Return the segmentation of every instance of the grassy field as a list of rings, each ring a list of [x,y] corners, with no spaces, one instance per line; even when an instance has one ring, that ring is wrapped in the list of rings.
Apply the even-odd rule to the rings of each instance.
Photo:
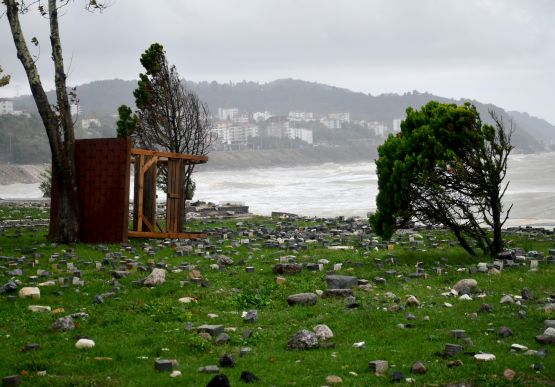
[[[443,385],[459,381],[481,386],[528,385],[555,385],[555,358],[511,353],[510,346],[515,342],[531,349],[543,348],[533,338],[542,333],[543,321],[555,317],[543,310],[544,301],[555,293],[555,265],[540,263],[539,271],[530,271],[528,264],[503,270],[500,275],[481,273],[469,274],[468,268],[478,262],[492,262],[486,257],[471,258],[459,247],[451,247],[449,234],[437,231],[421,231],[423,243],[416,248],[398,242],[393,250],[368,251],[358,245],[354,237],[346,237],[341,243],[353,245],[354,250],[334,251],[315,243],[298,252],[264,247],[264,239],[251,237],[249,246],[238,245],[237,221],[194,221],[189,226],[195,231],[229,228],[229,238],[216,245],[222,254],[232,258],[235,263],[221,271],[210,267],[216,262],[202,253],[177,257],[173,248],[162,241],[131,240],[128,245],[55,245],[46,240],[46,228],[12,227],[0,232],[0,256],[16,258],[0,260],[0,286],[14,278],[21,281],[19,288],[54,279],[55,286],[42,286],[40,300],[18,298],[10,301],[7,294],[0,295],[0,377],[20,374],[24,385],[135,386],[185,385],[204,387],[214,375],[198,372],[199,367],[218,364],[218,359],[226,352],[236,360],[235,368],[220,368],[233,385],[242,385],[238,378],[246,369],[257,375],[262,386],[323,386],[328,375],[338,375],[346,386],[374,386],[391,384],[390,375],[398,370],[417,385]],[[337,273],[372,281],[377,276],[386,278],[386,284],[373,286],[371,290],[354,289],[359,308],[347,309],[342,298],[320,298],[314,306],[288,306],[288,295],[326,289],[325,275],[336,263],[344,264]],[[166,283],[155,287],[143,287],[137,283],[149,274],[134,267],[128,276],[117,280],[112,278],[113,267],[105,262],[100,270],[96,266],[110,252],[117,252],[144,267],[157,263],[167,264]],[[303,328],[310,330],[317,324],[327,324],[335,334],[327,347],[302,351],[286,349],[289,338]],[[297,263],[314,263],[321,259],[329,260],[322,271],[308,271],[286,276],[286,283],[278,285],[272,267],[285,255],[295,255]],[[555,247],[554,237],[522,234],[506,236],[512,246],[546,253]],[[485,297],[466,301],[442,295],[462,278],[475,278]],[[194,328],[204,324],[223,324],[230,338],[226,344],[218,345],[201,337]],[[0,207],[0,220],[44,218],[49,214],[45,209],[19,209]],[[52,331],[51,325],[57,318],[79,312],[88,313],[88,319],[77,320],[77,329],[67,332]],[[177,359],[181,377],[171,378],[168,372],[155,372],[154,361],[158,358]],[[533,292],[535,299],[518,304],[499,304],[503,294],[519,295],[525,286]],[[279,222],[266,217],[242,221],[241,229],[276,228]],[[189,271],[171,272],[184,263],[196,266],[205,281],[204,286],[189,281]],[[387,360],[390,367],[386,375],[376,376],[368,369],[368,361]],[[455,357],[438,356],[447,343],[465,345],[465,350]],[[74,286],[66,263],[72,263],[80,271],[84,286]],[[81,335],[96,341],[92,349],[77,349],[74,344]],[[408,278],[418,261],[426,271],[427,278]],[[464,329],[473,346],[451,336],[450,330]],[[413,375],[409,370],[415,361],[424,362],[427,374]],[[243,322],[242,311],[258,310],[258,319],[255,323]],[[493,353],[496,361],[479,362],[472,355],[479,352]],[[34,313],[28,310],[29,305],[51,306],[51,313]],[[407,295],[415,295],[422,304],[418,307],[404,307]],[[496,332],[502,325],[511,328],[513,336],[501,339]],[[93,303],[94,296],[109,292],[117,293],[100,304]],[[321,221],[298,221],[297,227],[315,227]],[[502,376],[507,367],[517,373],[511,382]],[[477,313],[483,303],[491,304],[492,313]],[[13,277],[7,273],[18,267],[24,270],[23,276]],[[23,351],[28,343],[39,343],[40,350]],[[39,269],[50,271],[50,276],[33,279]],[[252,353],[241,357],[238,352],[247,345]],[[185,304],[178,301],[182,297],[193,297],[195,301]],[[356,342],[366,342],[363,348],[352,347]],[[518,318],[520,309],[527,312],[526,318]],[[534,371],[533,364],[542,364],[544,369]],[[245,266],[254,266],[254,272],[246,272]],[[398,324],[413,324],[410,328],[400,328]],[[461,360],[461,365],[452,367],[454,360]],[[145,245],[151,246],[154,252],[149,254]],[[61,286],[59,278],[65,278],[65,285]],[[409,240],[403,235],[397,242]]]

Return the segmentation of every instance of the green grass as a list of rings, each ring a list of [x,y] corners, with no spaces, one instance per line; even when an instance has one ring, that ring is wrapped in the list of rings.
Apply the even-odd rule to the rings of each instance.
[[[168,273],[166,283],[155,288],[145,288],[132,284],[148,275],[134,269],[129,277],[119,280],[120,293],[98,306],[91,303],[95,295],[111,291],[114,286],[108,266],[101,271],[95,270],[95,263],[106,255],[98,246],[83,244],[73,246],[53,245],[46,240],[46,229],[10,228],[0,234],[0,256],[25,257],[23,282],[38,269],[52,270],[51,254],[73,253],[79,258],[71,259],[82,272],[85,287],[41,287],[41,300],[20,299],[8,301],[6,295],[0,295],[0,376],[23,374],[24,383],[31,385],[91,385],[138,386],[179,385],[204,386],[213,376],[196,372],[198,367],[216,363],[223,353],[232,353],[237,363],[233,369],[221,369],[234,385],[238,385],[241,372],[248,369],[260,378],[260,386],[319,386],[325,384],[325,376],[334,374],[341,377],[345,386],[389,385],[389,377],[374,376],[368,369],[368,361],[380,359],[389,360],[390,371],[399,370],[420,385],[464,381],[493,386],[512,385],[501,376],[506,367],[518,372],[513,385],[544,385],[555,379],[555,361],[552,354],[545,358],[509,353],[511,343],[519,343],[533,349],[541,348],[533,338],[540,333],[545,319],[554,317],[543,312],[540,302],[555,292],[555,266],[542,265],[537,273],[522,267],[506,270],[499,276],[456,271],[475,262],[492,260],[485,257],[471,258],[462,249],[448,245],[452,237],[443,232],[423,231],[423,245],[416,250],[398,244],[393,251],[367,252],[359,247],[349,251],[332,251],[313,244],[296,254],[299,263],[328,259],[327,270],[336,262],[345,263],[340,273],[370,280],[377,276],[386,277],[387,283],[368,292],[354,290],[361,307],[347,310],[342,299],[320,299],[314,307],[288,307],[286,299],[289,294],[326,289],[325,272],[307,272],[288,277],[285,285],[276,285],[272,268],[278,258],[292,252],[264,248],[263,240],[251,241],[252,249],[232,246],[233,237],[220,248],[237,263],[223,271],[209,269],[213,261],[197,255],[177,257],[171,248],[162,246],[160,241],[149,241],[159,249],[152,258],[142,248],[143,240],[129,241],[136,251],[128,252],[119,245],[107,245],[109,251],[117,251],[146,265],[150,259],[176,266],[185,262],[196,265],[211,286],[203,287],[190,283],[182,287],[180,282],[188,279],[188,272]],[[448,335],[451,329],[465,329],[475,346],[464,350],[494,353],[498,360],[481,364],[463,353],[457,356],[465,365],[453,368],[446,366],[450,360],[435,356],[446,344],[463,342]],[[326,324],[333,330],[335,347],[303,351],[286,350],[288,338],[302,328],[312,329],[316,324]],[[258,217],[249,221],[192,221],[187,226],[192,232],[224,227],[234,232],[239,222],[248,229],[263,224],[272,229],[280,226],[276,220]],[[460,278],[475,278],[487,297],[467,302],[441,296]],[[187,322],[195,326],[213,323],[235,328],[228,343],[222,346],[203,340],[194,331],[184,329]],[[511,235],[512,246],[545,252],[555,247],[553,236]],[[50,331],[50,326],[58,317],[83,311],[91,316],[74,331],[63,333]],[[520,294],[522,287],[529,287],[537,299],[526,303],[527,319],[518,319],[519,305],[499,305],[502,294]],[[387,291],[397,294],[403,306],[407,294],[415,295],[422,303],[422,307],[396,312],[386,310],[395,302],[384,297]],[[172,380],[167,373],[154,372],[154,360],[158,357],[177,359],[182,376]],[[399,276],[388,276],[383,273],[392,268],[405,275],[412,273],[416,262],[423,262],[430,277],[406,281]],[[35,216],[36,212],[0,207],[2,219]],[[96,341],[96,347],[89,350],[76,350],[74,340],[80,334]],[[65,309],[61,314],[28,312],[27,307],[36,304]],[[410,375],[410,365],[421,360],[429,368],[426,375]],[[244,323],[240,314],[247,309],[258,309],[258,322]],[[483,303],[492,304],[494,313],[469,318]],[[514,337],[499,339],[495,331],[504,324],[512,329]],[[64,277],[72,281],[65,265],[59,264],[59,271],[51,273],[53,278]],[[20,351],[28,343],[39,343],[42,349],[32,352]],[[194,297],[198,302],[182,305],[177,299],[186,296]],[[250,346],[254,353],[239,358],[241,346]],[[538,374],[529,367],[534,363],[544,363],[545,369]],[[0,273],[0,285],[10,280],[5,268]],[[398,323],[414,323],[416,328],[400,329]],[[314,227],[318,222],[299,222],[298,227]],[[351,344],[362,341],[367,344],[363,349],[353,348]],[[246,329],[254,331],[250,338],[243,340],[242,335]],[[434,236],[437,248],[429,247],[428,236]],[[444,274],[437,275],[434,267],[444,265]],[[255,273],[245,273],[244,266],[255,266]],[[416,320],[407,321],[406,312],[414,313]],[[348,261],[365,263],[360,267],[347,265]],[[382,259],[383,268],[375,267],[376,258]],[[37,376],[36,371],[47,370],[47,376]],[[443,307],[444,302],[452,302],[453,308]],[[218,314],[217,319],[208,318],[209,313]],[[387,263],[392,255],[396,264]],[[342,243],[356,243],[349,238]],[[96,360],[106,356],[113,360]]]

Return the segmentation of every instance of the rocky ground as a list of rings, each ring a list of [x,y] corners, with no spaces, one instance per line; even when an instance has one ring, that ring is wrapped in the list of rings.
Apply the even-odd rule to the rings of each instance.
[[[20,165],[18,164],[0,164],[0,185],[5,185],[9,184],[22,183],[27,184],[40,182],[41,180],[40,174],[48,168],[47,164]]]
[[[509,248],[497,258],[469,257],[444,230],[406,230],[387,242],[375,237],[365,219],[255,218],[244,220],[195,220],[188,225],[191,230],[209,233],[205,240],[134,240],[122,245],[58,245],[45,241],[45,227],[27,224],[28,220],[47,216],[43,208],[3,211],[3,218],[13,220],[0,231],[0,368],[4,386],[22,382],[31,385],[171,385],[220,386],[251,384],[282,386],[346,385],[351,386],[386,385],[397,383],[435,386],[528,385],[554,385],[555,368],[551,352],[555,343],[555,239],[552,231],[516,228],[506,232]]]

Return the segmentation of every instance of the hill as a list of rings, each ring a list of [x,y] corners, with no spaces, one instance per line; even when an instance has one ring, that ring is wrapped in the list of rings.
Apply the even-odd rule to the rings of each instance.
[[[371,95],[323,84],[289,79],[282,79],[267,83],[246,82],[221,84],[216,82],[186,82],[187,86],[197,92],[200,98],[207,102],[212,112],[216,112],[219,107],[235,107],[243,111],[252,112],[268,110],[277,115],[287,115],[289,111],[304,111],[322,114],[337,112],[349,112],[353,120],[360,120],[392,122],[393,119],[403,118],[407,107],[419,108],[431,100],[435,100],[446,103],[463,103],[467,100],[455,100],[431,94],[414,91],[400,95],[392,94]],[[78,86],[77,91],[80,102],[81,118],[99,118],[103,123],[103,130],[97,132],[98,136],[112,135],[117,107],[123,104],[134,106],[132,92],[136,86],[136,81],[114,79],[98,81]],[[544,150],[546,144],[554,137],[555,127],[546,121],[520,112],[508,112],[497,106],[473,100],[468,100],[476,106],[484,122],[491,122],[488,112],[494,111],[507,122],[513,119],[514,127],[513,142],[517,152],[531,153]],[[14,100],[15,109],[37,112],[31,96],[23,96]],[[0,120],[0,132],[18,132]],[[22,163],[28,160],[17,160]]]

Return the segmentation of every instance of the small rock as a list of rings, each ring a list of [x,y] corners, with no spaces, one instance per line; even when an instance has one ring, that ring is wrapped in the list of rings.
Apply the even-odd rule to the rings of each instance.
[[[503,375],[506,380],[511,381],[515,378],[516,374],[516,372],[508,368],[506,368],[503,373]]]
[[[313,329],[316,335],[319,340],[326,340],[331,338],[334,336],[332,331],[331,330],[327,325],[323,324],[318,324],[320,325],[316,325]]]
[[[423,363],[418,361],[419,362],[415,362],[411,367],[411,373],[416,374],[425,374],[427,371],[427,369]]]
[[[416,307],[420,306],[420,302],[415,296],[411,295],[407,298],[406,303],[406,305],[409,306],[416,306]]]
[[[34,299],[40,299],[40,289],[37,287],[25,287],[21,288],[18,294],[20,298],[26,298],[30,297]]]
[[[222,374],[221,374],[214,376],[209,382],[206,387],[230,387],[230,384],[228,379],[226,375]]]
[[[496,359],[495,355],[486,353],[480,353],[475,355],[474,354],[474,358],[477,360],[482,361],[495,361]]]
[[[288,344],[288,349],[302,349],[300,350],[317,348],[319,346],[318,339],[315,333],[311,332],[307,330],[301,330],[289,339]]]
[[[522,352],[528,350],[528,347],[515,343],[514,342],[511,346],[511,350],[515,351],[516,352]]]
[[[498,331],[498,336],[504,338],[509,337],[513,335],[513,333],[511,329],[505,326],[502,326]]]
[[[404,374],[400,371],[396,371],[391,375],[390,380],[393,382],[398,382],[396,383],[403,381],[405,378]]]
[[[240,381],[241,381],[247,384],[255,383],[255,382],[259,381],[259,378],[251,372],[249,371],[243,371],[240,376]]]
[[[196,299],[192,297],[183,297],[178,299],[179,302],[186,304],[196,301]]]
[[[219,334],[216,339],[215,342],[216,345],[222,345],[228,342],[230,338],[230,336],[226,333],[225,332]]]
[[[464,301],[471,301],[473,300],[471,296],[467,294],[463,294],[463,295],[459,297],[459,300]]]
[[[248,310],[250,311],[243,312],[242,316],[244,321],[249,323],[253,323],[257,321],[258,313],[257,315],[257,310]]]
[[[147,276],[143,282],[144,287],[145,286],[155,286],[163,284],[165,282],[166,270],[164,269],[158,268],[154,268],[150,274],[151,275]]]
[[[218,366],[214,365],[207,365],[209,366],[200,367],[197,371],[201,373],[218,373],[219,371],[219,370]]]
[[[49,312],[51,311],[51,307],[49,306],[33,305],[29,305],[31,306],[28,306],[28,310],[32,312],[39,313],[45,312]]]
[[[220,366],[226,368],[233,368],[235,365],[235,361],[233,357],[229,354],[225,354],[220,357],[219,362]]]
[[[325,380],[326,384],[340,384],[343,382],[342,380],[339,376],[333,375],[328,375]]]
[[[384,374],[387,372],[388,368],[388,362],[384,360],[373,360],[375,361],[370,361],[368,365],[371,371],[375,373],[376,374]]]
[[[53,330],[60,331],[70,331],[75,329],[75,324],[72,317],[70,316],[64,316],[66,317],[61,317],[56,320],[52,325],[51,327]]]
[[[509,303],[513,304],[515,302],[513,298],[509,295],[505,295],[501,298],[500,303],[501,304],[505,304]]]
[[[78,349],[83,349],[92,348],[95,346],[95,342],[93,340],[82,338],[83,339],[79,339],[75,344],[75,347]]]
[[[182,375],[181,371],[177,370],[175,370],[170,373],[170,377],[174,378],[182,376]]]
[[[459,281],[453,286],[454,291],[455,290],[456,290],[458,294],[467,294],[469,295],[473,293],[476,289],[478,284],[476,280],[472,279],[463,279]]]
[[[318,296],[314,293],[302,293],[298,294],[290,295],[287,299],[288,304],[291,305],[315,305],[317,302]]]
[[[155,362],[154,367],[155,365],[155,370],[159,372],[168,372],[172,370],[174,365],[174,361],[173,360],[165,359],[156,359]]]
[[[7,387],[16,387],[21,385],[21,377],[18,375],[9,375],[11,376],[7,376],[2,379],[2,386]]]
[[[358,280],[356,277],[339,275],[329,275],[325,277],[329,289],[352,289],[358,285]]]

